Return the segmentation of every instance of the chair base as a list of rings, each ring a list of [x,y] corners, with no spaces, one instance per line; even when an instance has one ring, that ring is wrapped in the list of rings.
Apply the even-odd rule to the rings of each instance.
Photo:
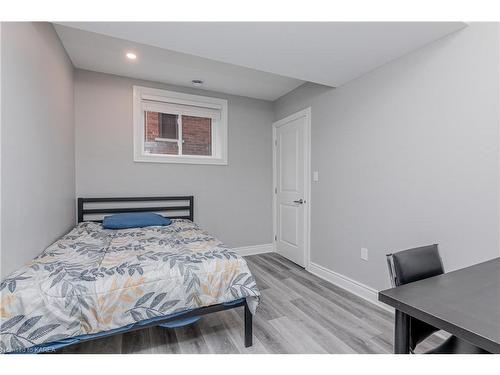
[[[455,336],[451,336],[444,342],[435,348],[431,350],[426,352],[425,354],[490,354],[490,353],[478,347],[471,344],[466,341],[462,340]]]

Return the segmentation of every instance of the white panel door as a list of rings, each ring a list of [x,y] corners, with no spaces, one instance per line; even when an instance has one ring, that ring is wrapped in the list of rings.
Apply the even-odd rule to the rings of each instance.
[[[301,266],[306,267],[307,216],[307,185],[307,142],[308,116],[297,114],[275,123],[275,145],[274,149],[275,159],[275,236],[276,251],[285,257]]]

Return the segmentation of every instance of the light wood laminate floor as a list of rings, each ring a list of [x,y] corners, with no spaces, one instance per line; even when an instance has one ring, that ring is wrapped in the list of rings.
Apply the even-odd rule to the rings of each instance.
[[[352,294],[313,275],[279,255],[274,253],[245,257],[262,293],[262,300],[254,320],[254,345],[246,349],[243,344],[243,309],[239,308],[207,315],[196,323],[186,327],[171,329],[154,327],[70,346],[59,351],[61,353],[321,353],[391,353],[393,338],[393,318],[390,313]],[[418,351],[424,351],[441,342],[440,338],[433,336],[419,346]]]

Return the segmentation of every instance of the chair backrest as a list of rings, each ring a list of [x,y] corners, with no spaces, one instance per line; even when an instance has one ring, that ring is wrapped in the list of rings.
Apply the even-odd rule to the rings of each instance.
[[[387,255],[387,260],[391,282],[394,287],[435,276],[443,274],[444,270],[441,258],[438,249],[438,244],[431,245],[410,249]],[[410,348],[413,351],[417,345],[439,329],[419,320],[414,318],[409,318]]]
[[[387,255],[387,261],[389,266],[389,270],[393,286],[397,286],[439,275],[444,273],[442,261],[436,244],[426,246],[410,249]]]

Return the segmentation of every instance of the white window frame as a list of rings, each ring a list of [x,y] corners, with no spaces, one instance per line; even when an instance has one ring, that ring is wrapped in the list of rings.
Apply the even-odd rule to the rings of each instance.
[[[228,112],[228,102],[224,99],[195,95],[171,91],[138,86],[133,86],[134,158],[134,162],[173,163],[197,164],[228,165],[228,124],[227,120]],[[143,103],[144,99],[153,102],[184,105],[206,108],[210,110],[220,110],[220,120],[212,121],[211,133],[212,135],[211,156],[193,155],[174,155],[152,154],[144,152],[144,144],[145,140],[144,131],[144,120]],[[180,141],[182,138],[182,128],[178,128]],[[180,145],[179,152],[182,153],[182,145]]]

